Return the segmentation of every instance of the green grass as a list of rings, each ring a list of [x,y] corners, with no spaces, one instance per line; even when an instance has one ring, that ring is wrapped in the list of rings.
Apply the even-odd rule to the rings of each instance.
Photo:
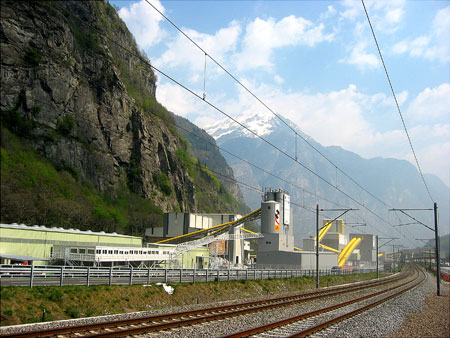
[[[1,325],[7,325],[22,324],[41,321],[43,309],[47,310],[45,320],[58,320],[118,313],[122,313],[129,309],[135,311],[152,310],[182,305],[214,303],[229,300],[240,300],[251,299],[264,295],[278,295],[315,289],[315,277],[303,277],[301,278],[275,279],[266,280],[228,281],[201,283],[169,283],[175,290],[173,295],[168,295],[161,286],[152,285],[147,287],[141,285],[125,286],[115,286],[99,285],[87,287],[83,286],[20,287],[10,286],[1,288],[2,310]],[[321,277],[321,287],[336,285],[375,278],[375,273],[353,275]]]

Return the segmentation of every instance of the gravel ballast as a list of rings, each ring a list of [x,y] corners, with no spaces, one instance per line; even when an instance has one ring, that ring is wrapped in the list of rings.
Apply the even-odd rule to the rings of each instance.
[[[436,279],[429,273],[427,280],[419,286],[392,300],[382,304],[373,309],[358,315],[328,329],[315,337],[385,337],[394,338],[417,337],[425,338],[438,337],[450,337],[449,324],[449,283],[443,282],[441,288],[441,295],[438,302],[427,301],[428,306],[424,307],[426,297],[432,300],[438,298],[435,294],[436,292]],[[403,322],[408,315],[410,315],[407,321]]]
[[[441,289],[442,296],[438,297],[434,295],[436,287],[434,277],[428,274],[428,279],[421,285],[403,295],[396,298],[371,310],[332,327],[315,336],[320,337],[387,337],[391,338],[410,337],[449,337],[449,283],[443,282]],[[293,306],[290,310],[286,309],[273,310],[264,315],[260,314],[241,316],[217,322],[200,324],[186,328],[169,330],[164,332],[142,335],[142,337],[217,337],[278,320],[285,316],[292,316],[286,313],[291,312],[293,316],[307,310],[302,306]],[[39,326],[69,326],[77,322],[102,322],[113,319],[120,319],[145,316],[151,314],[186,310],[205,306],[188,306],[163,310],[107,316],[40,324]],[[4,334],[8,331],[16,331],[18,326],[13,327],[0,329],[0,333]],[[21,329],[31,329],[34,325],[23,325]],[[223,303],[234,303],[237,301],[231,301]]]

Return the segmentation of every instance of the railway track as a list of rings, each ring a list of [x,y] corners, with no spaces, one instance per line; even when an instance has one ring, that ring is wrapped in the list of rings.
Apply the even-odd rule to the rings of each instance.
[[[421,284],[426,278],[425,272],[415,267],[415,278],[407,281],[396,286],[361,297],[323,308],[262,326],[224,336],[221,338],[254,337],[262,337],[266,338],[277,337],[305,337],[310,335],[319,337],[327,335],[325,330],[349,318],[365,311],[373,308],[382,303],[400,295],[409,290]]]
[[[222,306],[160,315],[155,315],[139,318],[83,325],[15,333],[3,334],[2,337],[114,337],[129,336],[187,326],[234,317],[271,309],[290,306],[301,303],[349,293],[380,286],[390,283],[394,283],[408,277],[407,273],[403,273],[389,277],[347,285],[334,287],[306,293],[257,301]]]

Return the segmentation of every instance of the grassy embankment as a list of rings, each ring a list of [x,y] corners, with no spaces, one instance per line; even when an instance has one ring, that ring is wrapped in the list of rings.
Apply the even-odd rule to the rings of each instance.
[[[131,286],[110,286],[104,285],[87,287],[83,286],[43,287],[20,287],[14,286],[1,288],[1,326],[38,322],[42,320],[43,308],[46,312],[45,317],[46,321],[85,317],[136,311],[153,310],[193,304],[205,304],[237,299],[244,300],[266,295],[270,296],[315,289],[315,277],[302,277],[304,278],[275,279],[256,281],[238,281],[222,282],[170,284],[175,288],[173,295],[168,295],[161,286],[152,285],[148,286],[137,285]],[[322,277],[320,281],[321,287],[337,285],[376,278],[374,273],[343,276],[332,276]]]

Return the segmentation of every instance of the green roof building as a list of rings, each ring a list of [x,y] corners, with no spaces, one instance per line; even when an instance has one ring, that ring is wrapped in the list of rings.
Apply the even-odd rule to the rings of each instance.
[[[115,247],[142,248],[142,238],[114,233],[83,231],[76,229],[51,228],[36,225],[32,226],[28,226],[21,224],[0,224],[0,264],[7,264],[15,263],[44,265],[51,261],[55,247],[65,246],[69,248],[88,248],[103,246]]]

